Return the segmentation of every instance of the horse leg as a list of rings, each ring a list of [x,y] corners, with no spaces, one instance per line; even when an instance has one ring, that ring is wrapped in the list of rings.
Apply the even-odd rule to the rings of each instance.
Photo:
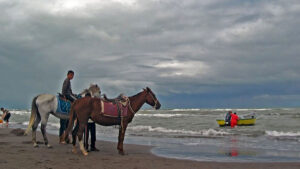
[[[42,118],[41,131],[43,136],[45,145],[49,148],[53,148],[52,147],[48,142],[47,136],[46,133],[46,127],[49,115],[50,114],[47,114],[43,117]]]
[[[81,124],[80,122],[78,131],[77,135],[79,140],[80,150],[82,151],[83,155],[87,156],[88,154],[88,153],[85,148],[83,142],[83,138],[82,140],[83,136],[83,132],[85,128],[86,124],[82,123]]]
[[[127,123],[123,123],[123,126],[121,123],[119,130],[118,144],[117,148],[119,152],[120,155],[125,155],[125,153],[123,147],[123,143],[125,135],[125,132],[127,127]]]
[[[32,139],[33,145],[34,147],[38,147],[38,145],[36,141],[36,131],[39,124],[41,120],[41,118],[39,114],[37,114],[36,118],[32,127]]]
[[[72,152],[76,154],[77,153],[76,144],[76,136],[79,128],[79,124],[78,121],[76,121],[76,125],[72,132],[72,143],[73,145]]]
[[[45,145],[49,148],[53,148],[52,147],[48,142],[48,141],[46,133],[46,124],[43,124],[42,122],[41,126],[41,130],[44,140]]]

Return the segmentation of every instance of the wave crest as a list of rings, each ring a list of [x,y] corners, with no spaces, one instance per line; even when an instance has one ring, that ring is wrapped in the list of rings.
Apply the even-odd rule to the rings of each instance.
[[[273,131],[265,131],[265,132],[267,136],[278,137],[300,137],[300,132],[287,132]]]
[[[179,130],[169,129],[161,127],[143,126],[135,126],[128,128],[128,129],[136,131],[141,131],[158,132],[163,133],[178,134],[182,134],[196,136],[219,136],[230,135],[230,133],[223,131],[222,130],[218,131],[214,129],[209,129],[197,131],[185,130]]]

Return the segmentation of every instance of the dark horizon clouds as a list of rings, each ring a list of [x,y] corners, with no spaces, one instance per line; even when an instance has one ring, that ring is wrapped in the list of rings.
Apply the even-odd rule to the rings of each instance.
[[[87,88],[90,83],[96,83],[100,85],[103,93],[113,97],[122,92],[130,96],[138,92],[148,85],[159,96],[164,108],[230,108],[237,107],[241,108],[260,107],[299,107],[300,93],[299,84],[300,66],[299,48],[300,36],[300,3],[296,0],[276,0],[272,1],[262,0],[206,0],[202,1],[194,0],[108,0],[104,1],[94,0],[81,1],[77,0],[24,1],[18,0],[1,0],[0,5],[0,76],[0,105],[12,108],[29,108],[33,97],[41,93],[50,93],[55,94],[61,91],[61,86],[67,71],[72,68],[75,72],[75,77],[72,83],[74,93],[79,93],[83,88]]]

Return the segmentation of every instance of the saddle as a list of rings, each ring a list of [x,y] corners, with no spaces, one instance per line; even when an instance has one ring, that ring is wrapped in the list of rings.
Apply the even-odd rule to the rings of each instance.
[[[103,96],[105,100],[103,101],[111,102],[115,104],[118,102],[126,102],[126,98],[128,97],[124,96],[124,94],[121,94],[115,98],[111,99],[107,98],[106,94],[103,95]]]
[[[66,115],[68,115],[70,110],[71,104],[71,103],[68,99],[67,100],[65,96],[59,93],[58,92],[57,99],[58,103],[57,104],[57,108],[56,112],[59,113]]]
[[[127,97],[122,94],[119,95],[119,96],[113,99],[108,99],[105,94],[104,97],[104,99],[101,99],[101,114],[105,116],[120,118],[125,117],[128,115],[128,106],[129,101],[128,97]]]
[[[58,98],[61,100],[65,101],[69,101],[70,100],[66,100],[68,99],[63,95],[60,93],[56,93],[58,94]]]

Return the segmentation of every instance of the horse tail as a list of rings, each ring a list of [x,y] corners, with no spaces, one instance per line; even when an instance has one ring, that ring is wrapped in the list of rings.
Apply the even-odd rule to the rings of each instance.
[[[36,103],[36,101],[38,97],[37,95],[32,101],[31,114],[28,126],[24,134],[25,135],[27,135],[31,129],[36,117],[37,113],[38,113],[38,109]]]
[[[74,108],[76,104],[76,100],[72,105],[70,109],[70,112],[69,116],[70,114],[68,126],[66,130],[65,129],[64,140],[68,137],[70,132],[72,129],[74,125],[74,121],[76,118],[76,114]]]

